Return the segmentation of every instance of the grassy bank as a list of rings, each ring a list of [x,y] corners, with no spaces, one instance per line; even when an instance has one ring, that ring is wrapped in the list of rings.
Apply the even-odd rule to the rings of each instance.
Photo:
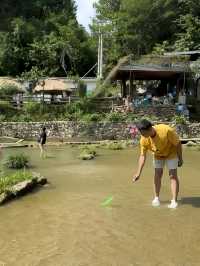
[[[33,174],[29,172],[25,171],[18,171],[12,174],[7,174],[1,173],[0,180],[0,194],[7,191],[11,190],[12,186],[17,184],[18,183],[26,180],[30,180],[33,179]]]

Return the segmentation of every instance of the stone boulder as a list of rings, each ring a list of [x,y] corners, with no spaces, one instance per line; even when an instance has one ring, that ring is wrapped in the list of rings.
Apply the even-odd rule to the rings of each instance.
[[[40,186],[46,185],[48,183],[47,179],[43,177],[39,174],[34,173],[33,176],[34,177],[30,180],[26,180],[18,183],[14,185],[4,192],[0,194],[0,205],[1,205],[10,200],[14,198],[22,196],[30,192],[37,187]]]

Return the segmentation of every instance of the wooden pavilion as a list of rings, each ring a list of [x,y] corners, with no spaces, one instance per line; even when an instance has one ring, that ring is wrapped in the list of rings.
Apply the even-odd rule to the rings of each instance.
[[[132,97],[136,94],[136,90],[135,81],[140,80],[147,81],[154,80],[161,81],[165,86],[165,90],[171,84],[175,85],[177,90],[177,95],[180,90],[185,89],[186,84],[185,82],[186,78],[190,71],[187,63],[174,63],[169,56],[162,56],[164,57],[159,57],[163,60],[158,60],[155,64],[150,60],[146,60],[146,62],[131,62],[130,57],[127,57],[119,61],[119,63],[113,69],[109,74],[105,82],[120,81],[121,85],[121,94],[123,98],[128,96]]]

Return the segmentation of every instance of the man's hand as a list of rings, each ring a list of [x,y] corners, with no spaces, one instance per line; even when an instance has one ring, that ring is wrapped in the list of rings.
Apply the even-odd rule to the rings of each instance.
[[[181,167],[183,165],[183,161],[182,158],[180,159],[178,159],[178,167]]]
[[[136,174],[135,176],[134,174],[132,181],[135,182],[139,180],[140,176]]]

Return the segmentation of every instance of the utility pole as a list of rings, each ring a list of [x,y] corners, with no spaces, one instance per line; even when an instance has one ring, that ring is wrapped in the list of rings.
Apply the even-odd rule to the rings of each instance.
[[[103,65],[103,37],[101,32],[99,29],[99,34],[98,49],[98,70],[97,77],[100,79],[102,79],[103,75],[102,71]]]
[[[100,48],[101,46],[100,55],[100,78],[104,77],[103,76],[103,36],[101,32],[100,36],[101,44]]]

